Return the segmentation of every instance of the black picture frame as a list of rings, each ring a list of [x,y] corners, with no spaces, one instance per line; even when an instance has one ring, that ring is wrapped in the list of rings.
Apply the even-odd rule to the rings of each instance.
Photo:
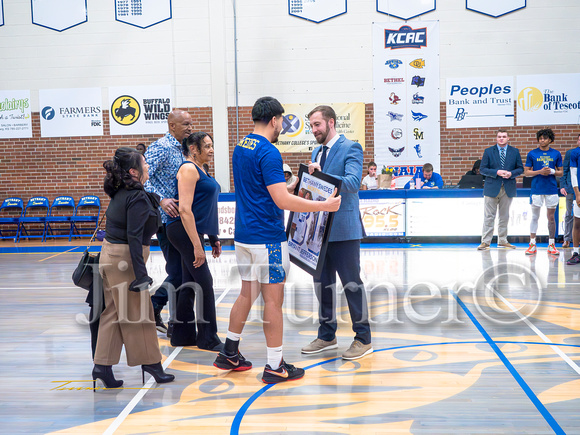
[[[290,211],[286,232],[289,251],[290,261],[309,273],[316,279],[320,277],[328,245],[328,239],[334,216],[334,212],[309,212],[303,213]],[[301,163],[298,174],[298,181],[293,194],[304,197],[309,191],[312,200],[323,200],[329,197],[336,187],[338,196],[340,192],[342,181],[334,176],[319,171],[309,174],[307,165]]]

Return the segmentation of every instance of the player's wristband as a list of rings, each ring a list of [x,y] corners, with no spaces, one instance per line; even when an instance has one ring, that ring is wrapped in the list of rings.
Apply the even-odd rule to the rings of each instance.
[[[555,169],[551,168],[550,169],[551,176],[552,175],[556,174],[555,173]]]

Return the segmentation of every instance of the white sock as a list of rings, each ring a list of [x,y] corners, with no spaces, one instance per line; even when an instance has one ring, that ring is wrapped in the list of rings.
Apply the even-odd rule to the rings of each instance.
[[[579,254],[580,256],[579,248],[580,250],[580,247],[573,247],[573,253]]]
[[[272,347],[267,347],[267,355],[268,365],[274,370],[278,369],[280,367],[282,360],[282,350],[283,346],[278,346],[280,347],[270,348]]]
[[[536,242],[536,238],[530,238],[530,244],[534,244],[535,246]]]
[[[240,341],[241,335],[243,334],[239,333],[235,333],[228,330],[226,338],[227,338],[233,341]]]
[[[549,245],[551,245],[555,244],[555,239],[549,239]]]

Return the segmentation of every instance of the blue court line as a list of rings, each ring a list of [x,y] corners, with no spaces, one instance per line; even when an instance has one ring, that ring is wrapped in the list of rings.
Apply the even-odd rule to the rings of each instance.
[[[78,252],[82,252],[86,249],[87,245],[71,246],[34,246],[4,247],[0,247],[0,254],[36,254],[59,253],[63,253],[67,251],[73,253]],[[102,246],[98,245],[90,247],[89,252],[100,252]],[[160,252],[161,250],[159,246],[150,246],[150,252]],[[222,246],[222,251],[234,251],[234,246]],[[204,251],[211,252],[211,247],[206,246]]]
[[[444,345],[469,344],[489,344],[502,355],[504,354],[498,348],[496,343],[505,344],[520,344],[550,346],[562,346],[580,348],[580,345],[573,344],[536,342],[525,342],[505,340],[491,341],[485,340],[467,341],[427,343],[397,346],[375,350],[374,353],[386,351]],[[268,384],[252,395],[239,409],[234,418],[230,432],[231,435],[239,435],[239,431],[242,420],[250,406],[263,394],[277,384]],[[303,368],[305,371],[320,366],[337,361],[342,360],[342,357],[331,358]],[[458,301],[462,306],[475,324],[480,325],[477,321],[466,308],[461,301]],[[505,365],[511,366],[515,373],[519,376],[506,357],[500,358]],[[559,430],[559,432],[553,427],[556,433],[565,434],[558,424],[552,419]],[[484,329],[482,335],[486,336],[491,339]],[[533,392],[532,393],[537,402],[543,407]],[[551,416],[546,409],[546,413]],[[510,370],[513,376],[515,374]],[[529,391],[532,391],[526,385]]]
[[[544,405],[535,394],[501,350],[467,307],[454,291],[449,291],[479,331],[486,341],[491,347],[529,398],[556,434],[566,434],[560,426]]]

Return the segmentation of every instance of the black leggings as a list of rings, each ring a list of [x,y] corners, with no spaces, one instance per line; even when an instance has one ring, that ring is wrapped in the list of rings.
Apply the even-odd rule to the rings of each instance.
[[[167,235],[171,243],[179,252],[181,256],[182,272],[182,285],[177,296],[177,307],[171,339],[171,346],[197,346],[203,349],[211,349],[221,342],[217,334],[217,328],[213,279],[206,260],[201,267],[194,268],[193,263],[195,258],[193,246],[181,220],[167,225]],[[194,314],[194,302],[197,298],[196,313]],[[203,234],[199,237],[203,241]]]

